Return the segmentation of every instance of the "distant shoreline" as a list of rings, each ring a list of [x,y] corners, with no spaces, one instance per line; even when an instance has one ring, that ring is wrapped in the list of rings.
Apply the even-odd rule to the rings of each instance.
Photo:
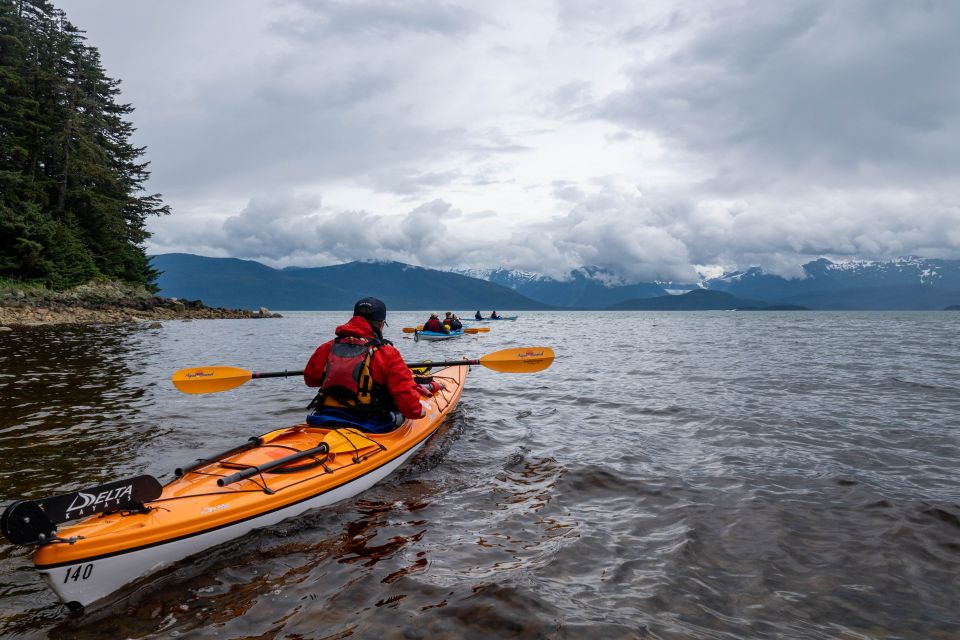
[[[66,324],[92,324],[204,319],[254,319],[283,317],[262,307],[256,311],[209,307],[198,300],[191,301],[154,296],[144,288],[117,282],[93,282],[63,291],[53,291],[37,286],[8,282],[0,283],[0,326],[9,327]]]

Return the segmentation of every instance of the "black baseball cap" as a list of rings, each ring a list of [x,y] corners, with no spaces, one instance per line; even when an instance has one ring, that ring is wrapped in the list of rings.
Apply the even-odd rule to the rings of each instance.
[[[385,321],[386,317],[386,306],[384,302],[374,297],[366,297],[356,301],[353,313],[356,316],[360,316],[373,321]]]

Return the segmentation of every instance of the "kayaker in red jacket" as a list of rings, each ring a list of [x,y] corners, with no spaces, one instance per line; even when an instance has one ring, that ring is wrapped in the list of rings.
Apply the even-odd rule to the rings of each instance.
[[[428,321],[424,323],[423,330],[426,331],[438,333],[448,333],[444,328],[440,321],[437,313],[432,313]]]
[[[386,304],[375,298],[363,298],[356,303],[353,317],[346,323],[336,328],[336,338],[319,346],[309,360],[304,370],[304,380],[307,385],[321,389],[310,408],[316,407],[315,413],[355,418],[359,423],[368,419],[383,422],[390,412],[396,412],[408,419],[422,418],[425,413],[420,398],[431,395],[442,387],[438,381],[419,386],[397,349],[381,336],[386,317]]]

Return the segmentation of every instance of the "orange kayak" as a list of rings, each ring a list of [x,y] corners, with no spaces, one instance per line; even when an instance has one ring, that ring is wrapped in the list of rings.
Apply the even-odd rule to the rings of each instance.
[[[156,483],[156,492],[133,508],[112,513],[108,510],[40,536],[33,563],[62,601],[75,610],[97,602],[137,578],[251,531],[351,497],[378,483],[411,458],[436,431],[458,402],[469,367],[454,366],[432,373],[447,386],[427,402],[430,406],[424,419],[410,420],[388,434],[369,434],[350,427],[330,429],[301,424],[268,432],[247,444],[178,472],[176,479],[162,487],[148,476],[141,477]],[[70,494],[67,513],[114,500],[128,488],[119,483],[96,488],[104,491]],[[29,526],[6,514],[7,526]]]

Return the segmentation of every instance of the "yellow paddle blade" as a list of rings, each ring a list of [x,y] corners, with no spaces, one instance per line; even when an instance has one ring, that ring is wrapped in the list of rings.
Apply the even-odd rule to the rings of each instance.
[[[197,367],[179,370],[172,375],[172,381],[176,388],[185,393],[194,394],[214,393],[231,389],[239,386],[252,379],[252,372],[237,367],[225,366],[212,366],[210,367]]]
[[[468,334],[473,334],[489,332],[491,328],[485,327],[474,328],[470,327],[471,328],[464,328],[463,331]]]
[[[525,347],[521,348],[507,349],[482,356],[478,361],[481,365],[498,372],[515,373],[529,373],[541,371],[549,367],[552,363],[555,357],[554,351],[548,347]]]
[[[405,327],[401,329],[403,333],[413,333],[417,330],[416,329],[412,327]]]

